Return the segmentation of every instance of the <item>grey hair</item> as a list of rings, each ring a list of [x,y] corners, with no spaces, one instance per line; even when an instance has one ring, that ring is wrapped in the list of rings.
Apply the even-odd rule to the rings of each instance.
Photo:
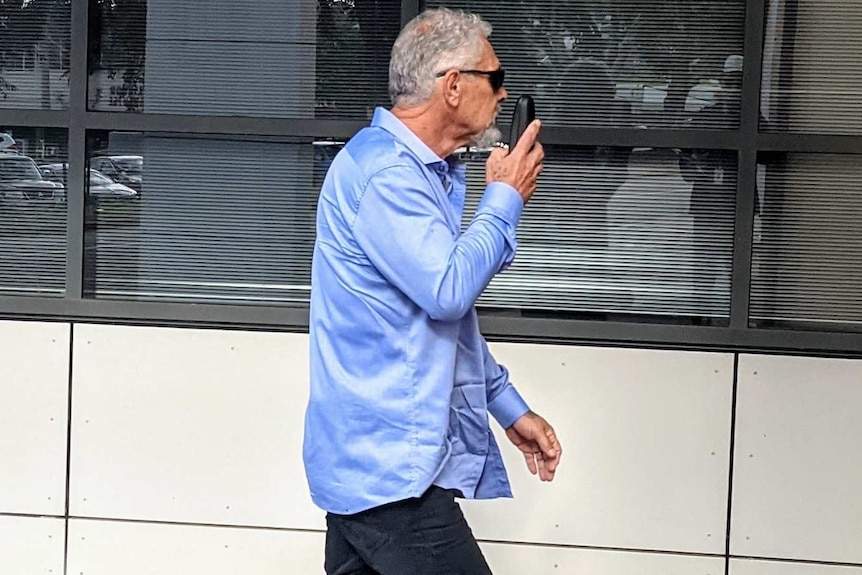
[[[389,94],[393,105],[415,106],[427,101],[433,90],[436,74],[454,68],[467,68],[475,66],[483,56],[484,46],[483,40],[488,38],[492,31],[492,26],[478,15],[458,10],[440,8],[425,11],[409,22],[400,33],[393,46],[389,69]]]

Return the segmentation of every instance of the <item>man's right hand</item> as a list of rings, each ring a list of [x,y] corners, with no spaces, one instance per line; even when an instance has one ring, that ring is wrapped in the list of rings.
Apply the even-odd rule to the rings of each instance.
[[[514,149],[509,151],[499,148],[493,149],[486,163],[486,183],[501,182],[508,184],[517,190],[526,204],[536,190],[538,177],[543,168],[544,153],[542,145],[536,140],[541,127],[541,121],[537,119],[528,126],[518,141]]]

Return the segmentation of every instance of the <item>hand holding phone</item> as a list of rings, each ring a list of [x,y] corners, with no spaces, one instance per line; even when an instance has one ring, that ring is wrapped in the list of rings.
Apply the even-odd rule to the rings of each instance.
[[[532,97],[524,95],[520,97],[516,104],[509,136],[509,149],[496,148],[492,151],[486,164],[486,180],[488,184],[499,181],[510,185],[518,192],[525,203],[531,198],[536,189],[538,177],[543,168],[544,152],[542,144],[536,140],[542,123],[535,119],[535,107]]]

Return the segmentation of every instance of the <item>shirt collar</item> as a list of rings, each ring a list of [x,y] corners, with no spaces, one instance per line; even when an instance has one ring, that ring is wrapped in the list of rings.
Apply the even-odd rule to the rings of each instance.
[[[438,164],[444,161],[420,139],[402,122],[388,110],[379,106],[375,110],[371,124],[374,127],[379,127],[390,133],[403,143],[423,164],[428,165]]]

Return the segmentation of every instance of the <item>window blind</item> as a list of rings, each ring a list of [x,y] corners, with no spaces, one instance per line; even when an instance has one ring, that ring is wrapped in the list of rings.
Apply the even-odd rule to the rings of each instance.
[[[95,110],[231,116],[367,118],[374,105],[388,103],[387,86],[389,52],[400,27],[400,2],[395,0],[305,0],[286,2],[279,0],[214,0],[206,2],[177,2],[173,0],[116,0],[100,2],[91,27],[91,43],[97,47],[91,57],[89,106]]]
[[[67,109],[69,100],[70,30],[71,19],[70,4],[62,0],[0,2],[0,108],[57,109]]]
[[[429,7],[445,6],[479,13],[495,27],[491,40],[507,74],[507,89],[513,97],[528,92],[536,98],[539,115],[550,125],[565,125],[680,128],[736,128],[739,119],[745,3],[741,0],[704,1],[694,0],[556,2],[545,0],[532,2],[489,0],[474,2],[463,0],[427,1]],[[504,109],[504,118],[509,118],[511,102]]]
[[[308,300],[316,204],[319,188],[333,152],[329,146],[264,138],[177,137],[153,133],[138,134],[113,132],[93,134],[91,147],[103,149],[94,157],[141,157],[144,167],[139,198],[116,198],[109,204],[99,203],[90,190],[88,198],[88,222],[85,278],[87,295],[95,298],[152,299],[181,301],[304,302]]]
[[[67,145],[68,132],[60,129],[11,127],[0,131],[0,295],[17,294],[47,296],[61,296],[65,292],[67,207],[66,202]]]
[[[857,134],[862,133],[862,45],[858,42],[859,31],[862,26],[862,0],[770,0],[768,7],[764,57],[761,110],[761,129],[769,131],[787,131],[807,133]]]
[[[611,315],[662,316],[668,318],[697,318],[721,323],[729,316],[730,274],[732,260],[737,157],[731,152],[654,149],[548,147],[538,190],[525,208],[518,233],[519,246],[514,265],[494,279],[478,303],[483,307]],[[471,158],[468,169],[470,190],[464,224],[468,224],[484,189],[484,165],[480,158]]]
[[[862,214],[862,157],[855,155],[789,153],[773,154],[762,162],[759,179],[762,208],[756,220],[756,232],[753,256],[751,314],[755,325],[822,323],[837,327],[841,324],[856,330],[862,329],[862,232],[859,225]]]

